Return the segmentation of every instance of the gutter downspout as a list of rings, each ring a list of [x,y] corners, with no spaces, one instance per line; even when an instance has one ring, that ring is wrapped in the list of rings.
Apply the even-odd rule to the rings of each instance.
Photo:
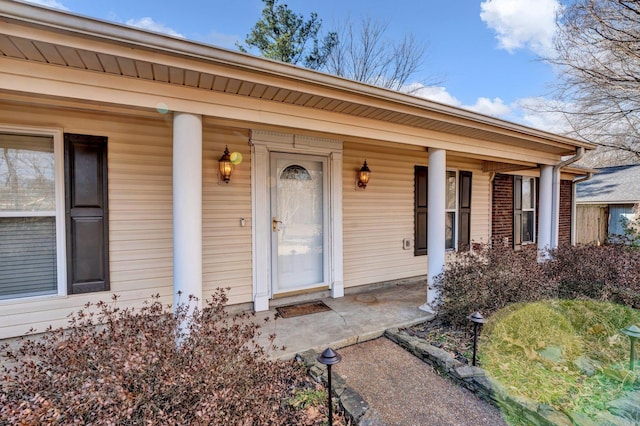
[[[571,231],[571,245],[576,245],[576,214],[577,210],[576,201],[576,194],[577,184],[583,182],[587,181],[593,177],[594,173],[590,172],[585,176],[577,177],[572,180],[572,196]]]
[[[553,167],[552,188],[552,226],[550,243],[551,241],[551,248],[558,248],[559,232],[559,215],[560,193],[560,169],[574,163],[582,158],[585,152],[584,147],[577,147],[577,150],[574,156],[562,161]],[[572,198],[572,224],[573,222],[573,216],[575,208],[575,197]],[[572,226],[572,234],[573,232],[573,224]]]

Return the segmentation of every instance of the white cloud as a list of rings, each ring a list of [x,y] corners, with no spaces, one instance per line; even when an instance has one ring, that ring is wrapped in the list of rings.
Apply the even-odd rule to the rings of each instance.
[[[126,21],[126,25],[148,30],[155,32],[167,34],[172,36],[181,38],[185,38],[185,36],[170,28],[161,23],[156,22],[150,17],[144,17],[139,19],[130,19]]]
[[[479,113],[496,117],[503,117],[508,115],[512,110],[510,106],[506,105],[502,99],[498,98],[491,99],[483,97],[479,97],[474,105],[466,106],[462,107]]]
[[[461,106],[462,103],[448,92],[446,88],[441,86],[425,86],[419,83],[413,83],[404,87],[401,91],[410,94],[437,102],[454,106]]]
[[[69,9],[61,3],[55,0],[26,0],[31,3],[32,3],[51,8],[58,9],[66,11],[70,10]]]
[[[241,38],[235,35],[220,33],[215,31],[211,31],[206,37],[206,42],[213,45],[225,48],[232,49],[236,49],[236,42],[242,42]]]
[[[506,103],[500,98],[479,97],[473,105],[465,105],[454,96],[447,91],[446,87],[438,86],[425,86],[418,83],[413,83],[404,87],[402,91],[420,97],[441,103],[473,111],[482,114],[495,117],[541,130],[559,134],[565,134],[571,130],[570,126],[563,114],[558,110],[569,110],[571,105],[561,104],[557,101],[542,97],[533,97],[518,99],[511,103]]]
[[[463,105],[463,103],[447,91],[446,87],[438,86],[425,86],[418,83],[413,83],[404,87],[402,91],[420,97],[445,104],[466,109],[483,114],[498,117],[504,117],[511,113],[512,110],[510,106],[506,105],[502,99],[498,98],[491,99],[483,97],[478,98],[473,105]]]
[[[496,33],[500,48],[504,49],[511,53],[518,49],[527,48],[540,55],[547,56],[553,51],[553,38],[556,28],[555,21],[557,13],[562,10],[562,6],[558,0],[487,0],[482,3],[480,16],[483,22]]]
[[[550,132],[560,134],[565,134],[571,130],[569,123],[563,114],[558,110],[566,110],[570,109],[570,105],[566,104],[561,104],[557,101],[541,97],[531,97],[517,100],[514,104],[514,112],[517,114],[514,120],[531,127]]]

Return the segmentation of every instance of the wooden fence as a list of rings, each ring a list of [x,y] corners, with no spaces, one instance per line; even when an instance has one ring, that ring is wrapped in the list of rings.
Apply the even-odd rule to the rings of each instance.
[[[608,207],[605,205],[576,205],[576,219],[575,223],[576,229],[576,244],[602,244],[606,241],[608,233]]]

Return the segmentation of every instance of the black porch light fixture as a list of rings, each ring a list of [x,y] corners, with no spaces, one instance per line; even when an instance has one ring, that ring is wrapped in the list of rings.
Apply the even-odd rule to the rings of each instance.
[[[359,171],[358,176],[358,180],[357,184],[359,188],[365,189],[369,181],[371,171],[370,170],[365,159],[363,164]]]
[[[328,386],[328,425],[331,426],[333,425],[332,418],[332,401],[331,378],[331,366],[340,362],[342,358],[339,354],[329,347],[322,352],[317,358],[317,361],[327,366]]]
[[[467,317],[467,319],[474,323],[473,351],[472,365],[476,367],[477,344],[477,340],[478,330],[479,326],[483,324],[487,321],[480,312],[476,311]]]
[[[630,344],[631,348],[630,359],[630,365],[629,369],[633,372],[635,365],[635,360],[636,356],[635,351],[635,343],[636,339],[640,338],[640,328],[635,325],[630,326],[621,330],[622,333],[630,337]]]
[[[230,153],[227,146],[225,146],[225,150],[222,156],[219,161],[219,169],[221,178],[225,183],[229,183],[233,169],[233,162],[232,164]]]

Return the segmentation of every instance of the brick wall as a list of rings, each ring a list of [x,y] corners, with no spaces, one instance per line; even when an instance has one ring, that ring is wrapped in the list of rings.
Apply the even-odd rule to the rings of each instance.
[[[571,244],[571,218],[572,210],[571,206],[572,200],[572,182],[568,180],[561,180],[560,185],[559,223],[559,230],[558,241],[559,245],[567,244]]]
[[[494,244],[502,244],[506,242],[506,246],[513,247],[513,176],[508,175],[496,174],[493,183],[492,208],[492,234],[491,239]]]

